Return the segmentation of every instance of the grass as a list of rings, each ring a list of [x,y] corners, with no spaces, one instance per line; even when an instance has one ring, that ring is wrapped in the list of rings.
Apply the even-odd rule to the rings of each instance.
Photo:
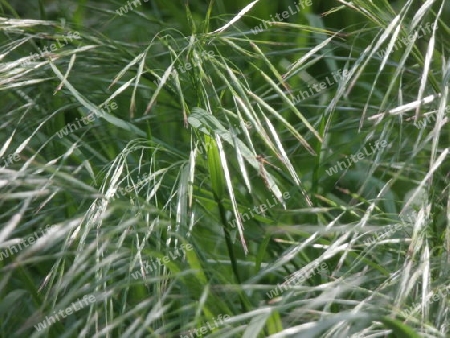
[[[0,205],[3,225],[0,229],[0,337],[405,337],[448,337],[449,168],[447,34],[450,7],[443,1],[431,4],[418,1],[331,3],[320,1],[278,22],[271,19],[289,8],[290,2],[249,1],[173,2],[149,1],[121,16],[116,12],[124,3],[104,0],[93,5],[85,1],[69,1],[64,9],[47,0],[25,8],[12,1],[1,1],[0,36],[0,85],[2,108],[0,162]],[[326,170],[362,152],[379,139],[389,144],[330,176]],[[48,318],[73,307],[74,302],[90,296],[96,300],[51,323]],[[281,290],[280,285],[295,275],[300,280]],[[258,34],[252,33],[265,20],[271,23]],[[418,37],[427,23],[431,28],[427,37]],[[419,123],[431,112],[436,116],[425,124]],[[316,273],[315,268],[326,264],[327,270]],[[333,78],[338,70],[347,76]],[[300,92],[310,93],[299,100]]]

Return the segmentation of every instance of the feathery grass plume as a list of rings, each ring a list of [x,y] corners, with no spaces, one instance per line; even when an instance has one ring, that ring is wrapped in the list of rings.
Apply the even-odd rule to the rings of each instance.
[[[203,337],[368,337],[372,336],[449,337],[448,280],[450,243],[448,190],[450,169],[448,116],[449,88],[448,1],[361,1],[316,2],[291,15],[288,2],[264,1],[190,1],[138,2],[121,3],[99,0],[87,12],[84,0],[67,0],[72,16],[50,2],[8,0],[4,3],[0,27],[2,55],[0,63],[1,116],[0,173],[0,298],[1,336],[8,337]],[[96,301],[64,317],[62,311],[85,295],[95,295]],[[382,139],[392,146],[359,159],[362,147]],[[95,128],[82,128],[73,121],[91,111],[98,121]],[[76,29],[81,37],[57,49],[51,45]],[[37,239],[32,235],[46,223],[53,227]],[[187,242],[193,247],[171,260],[170,253],[179,252]],[[431,111],[434,119],[424,128],[418,128]],[[327,273],[313,272],[324,261],[328,266]],[[344,156],[355,155],[350,171]],[[297,282],[282,283],[299,271]],[[290,19],[271,21],[277,13]],[[104,110],[115,101],[118,109]],[[277,206],[267,208],[267,199]]]

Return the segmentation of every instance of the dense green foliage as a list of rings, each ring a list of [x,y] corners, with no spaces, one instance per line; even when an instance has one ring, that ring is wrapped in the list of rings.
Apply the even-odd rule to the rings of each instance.
[[[444,0],[268,1],[132,0],[125,2],[107,0],[29,1],[0,0],[0,100],[1,104],[0,191],[0,337],[448,337],[450,289],[449,110],[449,2]]]

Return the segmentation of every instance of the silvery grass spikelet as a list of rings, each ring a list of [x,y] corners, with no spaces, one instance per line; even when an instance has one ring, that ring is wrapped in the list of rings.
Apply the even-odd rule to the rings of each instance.
[[[225,25],[218,29],[214,31],[209,33],[210,34],[218,33],[222,32],[231,26],[247,13],[259,0],[256,0],[254,1],[245,7],[230,21]]]

